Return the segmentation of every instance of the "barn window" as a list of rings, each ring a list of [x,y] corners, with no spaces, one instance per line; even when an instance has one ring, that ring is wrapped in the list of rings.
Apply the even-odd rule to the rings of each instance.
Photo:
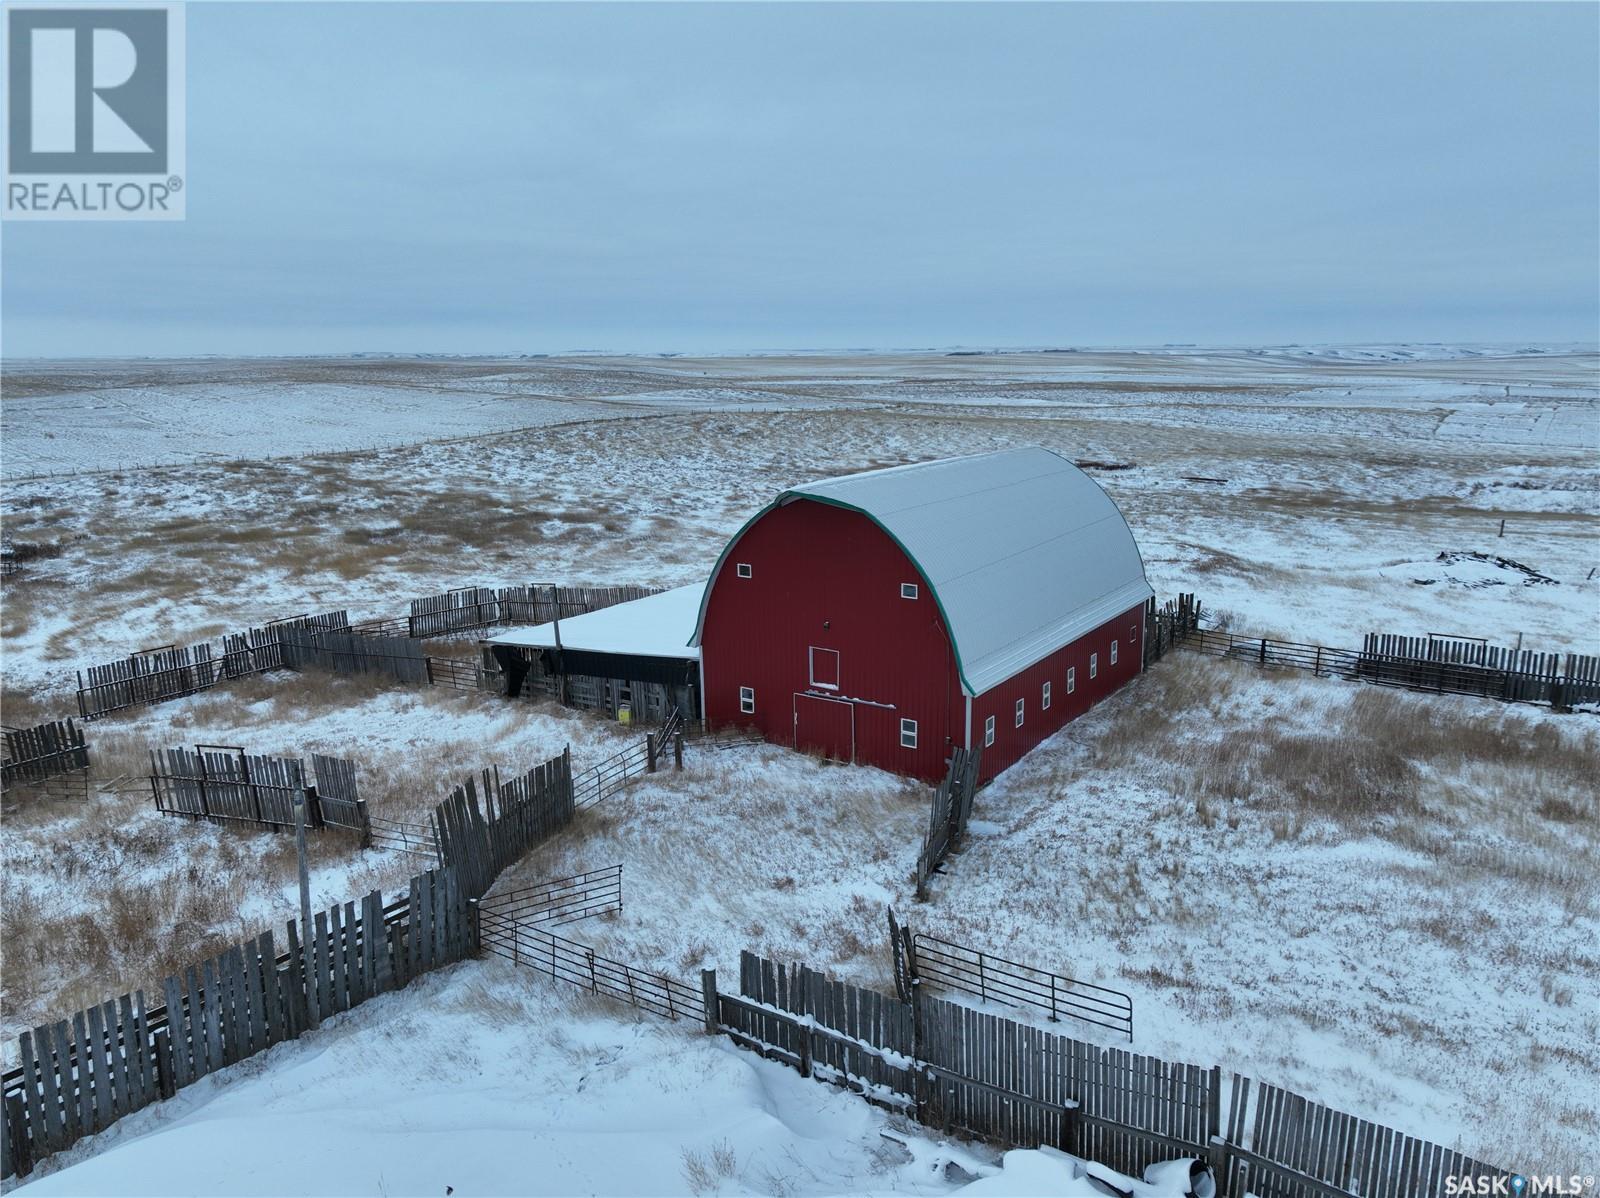
[[[914,600],[918,598],[919,591],[917,583],[902,583],[900,586],[900,596],[904,599]]]
[[[1139,626],[1135,625],[1130,627],[1130,644],[1136,644],[1138,640]]]
[[[809,655],[811,684],[817,687],[835,690],[839,689],[840,656],[838,651],[810,646]]]
[[[1075,667],[1068,667],[1066,679],[1067,685],[1067,693],[1072,694],[1075,690]]]
[[[991,715],[985,720],[984,746],[989,747],[993,745],[995,740],[995,733],[996,721],[995,717]]]
[[[739,692],[741,713],[753,714],[755,710],[755,702],[754,689],[750,687],[740,687]]]
[[[1113,640],[1110,647],[1110,664],[1115,665],[1118,663],[1118,655],[1119,641]]]
[[[1051,694],[1052,686],[1051,682],[1047,681],[1042,684],[1041,705],[1041,710],[1048,710],[1051,705]]]
[[[752,566],[748,563],[738,563],[736,569],[738,578],[751,578],[753,573]]]
[[[1019,698],[1016,702],[1015,707],[1015,727],[1021,728],[1024,723],[1025,701]]]
[[[900,743],[902,747],[913,749],[917,748],[917,724],[915,720],[901,718],[900,723]]]
[[[1089,671],[1091,679],[1097,677],[1098,663],[1098,654],[1091,654],[1090,658]]]

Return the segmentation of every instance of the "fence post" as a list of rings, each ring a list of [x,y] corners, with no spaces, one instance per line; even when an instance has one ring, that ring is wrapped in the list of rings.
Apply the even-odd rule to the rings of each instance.
[[[674,738],[674,771],[681,771],[683,767],[684,739],[681,730]]]
[[[716,1035],[720,1029],[720,1006],[717,988],[716,971],[712,969],[701,969],[705,1030],[708,1035]]]
[[[202,818],[211,819],[207,797],[205,755],[197,750],[196,755],[199,762],[198,795]]]
[[[647,773],[656,773],[657,765],[657,750],[654,733],[648,733],[646,740],[647,762]]]
[[[361,836],[359,848],[366,850],[372,847],[373,841],[371,821],[365,799],[357,798],[356,807]]]

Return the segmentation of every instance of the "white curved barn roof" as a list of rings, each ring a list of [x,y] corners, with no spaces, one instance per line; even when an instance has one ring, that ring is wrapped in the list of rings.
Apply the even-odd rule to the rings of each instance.
[[[908,465],[820,481],[788,489],[769,507],[808,498],[862,512],[882,527],[908,555],[933,593],[951,632],[966,691],[976,696],[1153,595],[1126,519],[1103,490],[1079,468],[1050,450],[1032,447]],[[698,644],[705,613],[703,604],[693,643]]]

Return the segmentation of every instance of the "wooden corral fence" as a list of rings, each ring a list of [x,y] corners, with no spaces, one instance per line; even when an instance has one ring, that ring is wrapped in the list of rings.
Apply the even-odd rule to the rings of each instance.
[[[79,670],[77,695],[80,717],[90,721],[109,713],[195,694],[212,688],[224,678],[221,659],[213,659],[210,643],[188,646],[168,646],[137,652],[126,659]]]
[[[19,1067],[0,1078],[4,1109],[0,1124],[0,1177],[27,1176],[38,1161],[228,1065],[302,1034],[321,1019],[404,985],[415,976],[473,955],[476,949],[470,913],[450,870],[430,871],[412,878],[408,892],[386,906],[380,891],[316,914],[309,929],[291,921],[282,954],[269,931],[164,981],[165,1004],[149,1008],[141,990],[19,1036]]]
[[[498,592],[501,623],[515,625],[535,625],[573,617],[657,594],[661,588],[635,585],[588,587],[566,587],[549,584],[536,584],[527,586],[504,588]]]
[[[1426,693],[1467,695],[1516,702],[1547,704],[1558,709],[1600,702],[1600,657],[1497,648],[1481,641],[1452,637],[1418,637],[1368,633],[1361,651],[1250,636],[1214,629],[1196,629],[1177,643],[1187,650],[1269,668],[1305,670],[1317,676],[1367,682]]]
[[[570,749],[511,781],[496,786],[492,773],[484,772],[480,806],[478,781],[470,778],[435,808],[432,820],[442,859],[459,874],[464,896],[472,901],[483,898],[499,873],[533,847],[571,822],[575,809]]]
[[[1145,669],[1163,658],[1172,647],[1185,639],[1199,628],[1201,605],[1193,593],[1184,593],[1158,607],[1154,597],[1147,600],[1145,610],[1145,633],[1143,663]]]
[[[92,720],[110,713],[201,693],[226,681],[277,669],[301,669],[308,665],[348,673],[380,673],[405,682],[480,689],[487,685],[481,669],[444,658],[427,658],[416,641],[501,624],[540,623],[570,617],[657,593],[659,588],[638,586],[574,587],[531,585],[497,589],[468,587],[410,601],[410,612],[405,618],[383,618],[351,624],[345,611],[295,615],[241,632],[223,635],[220,655],[209,642],[185,646],[165,645],[131,654],[128,658],[78,670],[77,701],[81,719]]]
[[[283,667],[282,646],[284,638],[310,634],[349,625],[345,612],[331,612],[313,616],[298,616],[224,638],[224,650],[221,656],[214,655],[210,642],[186,646],[164,646],[136,653],[123,660],[86,668],[78,672],[77,700],[81,717],[87,721],[117,711],[171,700],[206,691],[228,680]]]
[[[929,827],[915,868],[914,879],[917,897],[924,900],[927,896],[927,882],[937,872],[941,872],[943,863],[951,850],[957,846],[965,833],[980,771],[982,748],[967,749],[958,747],[953,749],[946,777],[932,793]]]
[[[277,669],[294,668],[285,658],[284,644],[287,639],[312,637],[325,633],[348,631],[349,623],[347,611],[339,610],[314,615],[304,614],[272,621],[259,628],[251,628],[242,633],[224,635],[224,676],[231,679]]]
[[[925,933],[916,933],[898,924],[891,909],[888,915],[891,947],[894,955],[896,988],[902,1001],[910,1001],[917,987],[925,986],[966,993],[984,1002],[1038,1010],[1054,1023],[1066,1018],[1120,1032],[1133,1041],[1133,1006],[1131,996],[1121,991],[1061,975]]]
[[[466,587],[451,590],[443,594],[410,600],[407,636],[422,639],[495,625],[501,622],[499,599],[494,589],[479,587]]]
[[[492,800],[485,820],[470,802],[461,822],[461,804],[446,800],[435,817],[451,834],[440,839],[445,865],[412,877],[408,894],[385,906],[379,891],[314,916],[310,929],[291,921],[284,953],[275,955],[272,934],[266,933],[165,981],[166,1005],[146,1011],[144,993],[134,993],[19,1037],[19,1067],[0,1078],[0,1177],[26,1176],[39,1160],[206,1075],[313,1027],[320,1019],[405,984],[413,977],[478,953],[477,902],[503,866],[572,817],[570,756],[565,753],[500,788],[498,809]]]
[[[571,587],[548,584],[530,584],[493,589],[473,585],[409,601],[407,616],[365,620],[353,626],[356,632],[426,639],[501,625],[534,625],[573,617],[658,593],[659,588],[632,585],[589,587]]]
[[[361,836],[363,847],[373,844],[373,833],[365,802],[358,795],[353,762],[314,754],[315,785],[309,784],[303,760],[249,754],[239,746],[201,746],[191,750],[179,747],[151,752],[150,787],[159,813],[216,823],[247,823],[282,833],[296,828],[295,800],[304,800],[306,826],[316,831],[331,827],[354,831]]]
[[[1415,690],[1482,696],[1516,702],[1543,703],[1559,709],[1600,702],[1600,657],[1495,647],[1484,641],[1447,637],[1412,637],[1373,633],[1366,636],[1355,674],[1363,680]]]
[[[1010,1146],[1051,1146],[1137,1177],[1154,1162],[1192,1156],[1208,1162],[1223,1198],[1248,1194],[1274,1198],[1442,1198],[1446,1176],[1507,1179],[1509,1174],[1450,1150],[1325,1108],[1292,1093],[1203,1067],[1093,1045],[915,992],[912,1003],[834,980],[802,966],[788,968],[745,952],[740,959],[740,995],[719,994],[714,970],[702,975],[707,1028],[811,1076],[854,1090],[872,1102],[905,1112],[925,1125]]]
[[[296,670],[311,668],[346,674],[380,675],[410,684],[427,684],[430,680],[427,661],[420,642],[402,637],[384,637],[345,632],[296,632],[284,635],[281,641],[284,667]]]
[[[25,787],[51,797],[87,799],[89,754],[84,732],[70,719],[52,721],[30,728],[5,727],[0,733],[3,752],[0,756],[0,792],[9,792],[17,787]]]

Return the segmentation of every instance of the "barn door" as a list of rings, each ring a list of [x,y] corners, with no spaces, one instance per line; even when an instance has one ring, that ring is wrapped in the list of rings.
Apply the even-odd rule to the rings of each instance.
[[[849,762],[854,760],[854,706],[851,702],[795,693],[794,698],[795,748],[805,752],[815,752],[834,760]]]

